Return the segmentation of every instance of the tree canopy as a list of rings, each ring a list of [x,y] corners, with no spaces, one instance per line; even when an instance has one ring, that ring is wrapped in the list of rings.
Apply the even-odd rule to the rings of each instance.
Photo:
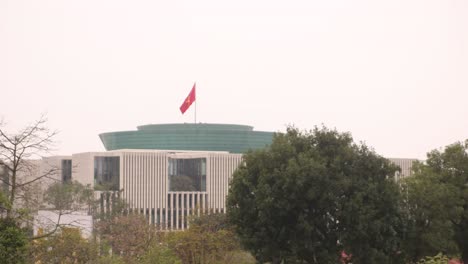
[[[0,264],[15,263],[25,263],[27,258],[28,239],[26,230],[18,226],[18,224],[11,218],[0,218]]]
[[[32,247],[33,263],[96,263],[98,256],[98,247],[96,243],[83,238],[81,235],[80,230],[76,228],[66,228],[64,227],[57,233],[44,239],[37,240]]]
[[[287,262],[334,263],[338,261],[343,250],[352,255],[352,261],[356,263],[396,263],[401,257],[399,230],[401,226],[399,207],[399,190],[392,177],[398,168],[363,144],[356,144],[349,133],[342,133],[323,127],[306,132],[302,132],[294,128],[289,128],[285,134],[276,134],[271,145],[267,149],[248,152],[244,157],[244,162],[234,174],[229,192],[227,205],[229,219],[234,225],[243,245],[261,262],[270,261],[274,263]]]
[[[48,205],[48,209],[60,211],[64,213],[72,211],[77,211],[85,209],[91,210],[94,202],[93,191],[90,186],[85,186],[78,182],[74,181],[74,182],[63,183],[61,182],[57,182],[49,186],[46,191],[44,197],[44,202]]]
[[[406,179],[403,185],[406,196],[406,205],[408,220],[406,247],[414,260],[425,256],[435,255],[440,251],[452,256],[461,254],[463,262],[468,263],[468,146],[468,141],[454,143],[441,150],[434,150],[428,153],[426,162],[417,164],[414,168],[414,176]]]

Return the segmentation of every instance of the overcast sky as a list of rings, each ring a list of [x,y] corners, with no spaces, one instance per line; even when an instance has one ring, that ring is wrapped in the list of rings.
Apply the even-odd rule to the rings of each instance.
[[[426,151],[468,138],[468,0],[388,0],[256,1],[238,0],[234,1],[206,0],[189,1],[53,0],[0,0],[0,115],[8,124],[8,130],[13,132],[47,112],[50,127],[59,130],[56,155],[105,150],[97,134],[104,132],[135,129],[142,124],[193,122],[193,107],[182,116],[179,107],[196,80],[197,84],[197,121],[208,123],[230,123],[253,125],[256,130],[284,131],[288,123],[305,130],[323,124],[329,127],[351,132],[356,141],[363,141],[385,157],[425,158]]]

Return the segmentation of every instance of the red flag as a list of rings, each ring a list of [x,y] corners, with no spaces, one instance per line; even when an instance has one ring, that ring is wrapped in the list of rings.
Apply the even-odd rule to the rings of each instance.
[[[190,92],[189,94],[184,101],[180,107],[180,110],[183,115],[186,111],[191,105],[195,100],[196,98],[196,91],[195,93],[196,87],[196,83],[194,83],[193,87]]]

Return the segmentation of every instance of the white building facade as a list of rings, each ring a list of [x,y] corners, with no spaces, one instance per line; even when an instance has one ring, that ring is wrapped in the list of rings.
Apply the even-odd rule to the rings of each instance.
[[[399,180],[403,178],[411,176],[413,173],[412,169],[414,164],[414,163],[418,161],[417,159],[405,158],[388,158],[391,162],[399,167],[400,167],[400,171],[395,173],[395,180]]]
[[[191,215],[207,212],[225,213],[226,198],[228,193],[229,182],[235,170],[241,162],[242,158],[241,154],[233,154],[226,152],[190,151],[138,150],[118,150],[105,152],[91,152],[75,154],[70,157],[71,163],[73,168],[71,180],[92,186],[96,191],[96,196],[102,200],[101,208],[110,208],[109,204],[111,200],[109,193],[117,193],[126,202],[129,211],[145,215],[150,223],[154,224],[163,229],[172,230],[188,228],[188,220]]]

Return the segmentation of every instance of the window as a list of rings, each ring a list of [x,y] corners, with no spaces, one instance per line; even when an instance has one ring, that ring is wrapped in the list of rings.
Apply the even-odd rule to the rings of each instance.
[[[206,158],[177,159],[169,158],[169,191],[177,191],[198,192],[202,192],[206,191]]]
[[[71,181],[72,173],[72,160],[62,160],[61,163],[61,175],[62,181],[63,183],[67,183]]]
[[[95,157],[94,162],[94,181],[96,190],[119,190],[120,166],[120,157]]]

